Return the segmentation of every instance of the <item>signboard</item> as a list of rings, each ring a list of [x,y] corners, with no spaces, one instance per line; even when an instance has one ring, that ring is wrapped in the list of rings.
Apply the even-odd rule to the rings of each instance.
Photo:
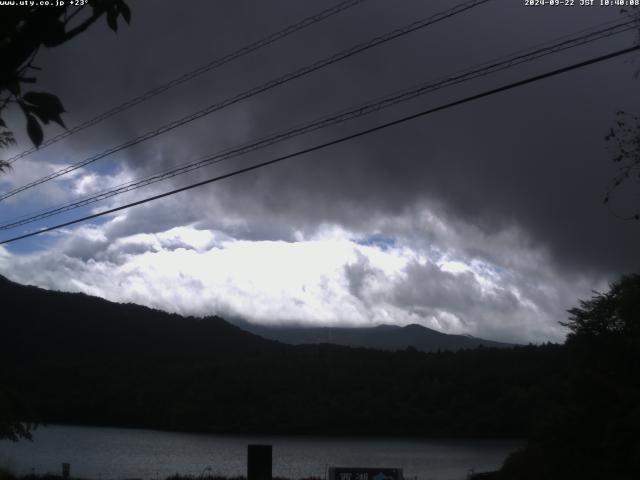
[[[272,480],[272,445],[248,445],[247,464],[247,480]]]
[[[329,480],[403,480],[403,472],[401,468],[382,468],[360,467],[329,467]]]

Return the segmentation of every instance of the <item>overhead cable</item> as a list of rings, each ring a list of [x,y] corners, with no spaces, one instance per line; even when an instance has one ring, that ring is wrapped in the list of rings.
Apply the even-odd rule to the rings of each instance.
[[[175,87],[191,80],[205,73],[220,67],[250,53],[283,39],[298,31],[317,23],[361,3],[367,0],[346,0],[302,20],[281,30],[214,60],[198,68],[173,79],[102,113],[94,117],[44,141],[39,147],[32,147],[5,160],[11,164],[20,159],[54,144],[72,135],[95,125],[119,113],[129,109]]]
[[[640,50],[640,44],[574,64],[499,87],[433,108],[410,115],[327,142],[259,163],[202,181],[120,206],[103,211],[29,233],[0,241],[0,245],[24,239],[93,219],[157,200],[199,187],[255,170],[306,154],[317,151],[361,137],[444,110],[529,84],[611,59]]]
[[[320,118],[314,121],[249,143],[207,156],[191,163],[169,169],[141,179],[131,181],[78,200],[32,214],[24,215],[0,225],[0,230],[8,230],[88,205],[181,175],[208,166],[264,148],[289,139],[385,109],[397,104],[408,101],[425,94],[497,72],[559,52],[626,32],[636,27],[636,20],[630,20],[622,23],[529,51],[520,52],[503,60],[483,63],[481,67],[455,74],[372,101],[344,111]]]
[[[284,75],[217,103],[211,105],[194,113],[169,123],[81,161],[68,166],[8,192],[0,194],[0,201],[4,200],[24,191],[69,173],[115,153],[165,133],[176,128],[263,92],[271,89],[367,50],[464,12],[492,0],[472,0],[463,3],[419,21],[410,24],[352,47],[348,49]]]

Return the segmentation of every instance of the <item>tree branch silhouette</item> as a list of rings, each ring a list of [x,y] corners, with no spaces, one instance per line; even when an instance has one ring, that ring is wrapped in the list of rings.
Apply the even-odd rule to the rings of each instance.
[[[42,126],[52,122],[64,127],[62,116],[65,110],[59,98],[51,93],[38,91],[23,91],[25,86],[36,83],[36,79],[31,72],[40,70],[33,63],[41,47],[53,48],[68,42],[84,32],[103,16],[112,30],[117,31],[117,21],[120,16],[129,24],[132,14],[124,0],[93,0],[81,7],[63,6],[57,8],[28,6],[3,9],[0,19],[0,91],[0,150],[16,144],[13,130],[2,117],[8,106],[14,103],[22,110],[26,120],[26,130],[34,146],[40,146],[44,137]],[[22,421],[28,413],[24,407],[25,403],[19,392],[10,388],[3,382],[0,386],[0,439],[18,440],[31,438],[31,432],[36,424]],[[8,162],[0,159],[0,174],[11,168]],[[78,14],[91,10],[86,18],[78,22]],[[68,15],[69,8],[75,10]]]
[[[16,143],[13,131],[3,119],[2,115],[10,103],[16,103],[23,112],[26,122],[25,128],[30,139],[37,148],[42,142],[44,137],[43,126],[53,122],[65,127],[61,116],[65,111],[62,103],[57,96],[47,92],[35,91],[23,92],[25,85],[36,83],[36,78],[29,70],[40,70],[32,64],[41,47],[54,48],[74,39],[95,24],[100,18],[105,17],[108,25],[113,31],[117,32],[119,17],[129,24],[131,17],[131,12],[124,0],[94,0],[79,7],[67,5],[54,8],[46,7],[28,6],[6,9],[0,21],[0,51],[2,62],[0,66],[0,149]],[[6,171],[9,166],[8,162],[0,159],[0,172]],[[83,12],[89,12],[86,18],[78,22],[78,16]],[[68,14],[69,9],[73,9],[72,13]]]

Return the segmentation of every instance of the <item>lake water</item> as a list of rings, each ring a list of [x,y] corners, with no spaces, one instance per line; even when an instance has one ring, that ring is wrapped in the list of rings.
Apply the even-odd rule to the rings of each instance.
[[[176,473],[200,476],[204,472],[229,476],[246,476],[246,451],[248,443],[273,444],[273,475],[295,479],[312,476],[324,478],[327,466],[390,467],[403,467],[405,479],[434,480],[453,480],[464,479],[468,470],[484,471],[498,468],[509,453],[519,447],[522,442],[515,440],[426,440],[402,438],[342,438],[311,436],[263,436],[194,434],[132,429],[64,426],[39,427],[34,434],[34,441],[14,443],[0,440],[0,466],[8,467],[17,473],[60,473],[63,461],[71,464],[71,476],[95,479],[121,479],[126,478],[161,479]]]

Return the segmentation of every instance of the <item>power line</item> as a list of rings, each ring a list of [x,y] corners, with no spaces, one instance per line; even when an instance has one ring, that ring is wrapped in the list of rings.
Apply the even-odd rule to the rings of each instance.
[[[248,98],[303,76],[367,50],[441,21],[488,2],[492,0],[471,0],[444,11],[372,39],[367,42],[355,46],[258,86],[205,108],[199,111],[172,122],[91,157],[59,170],[32,182],[0,195],[0,201],[4,200],[26,190],[71,172],[117,152],[125,149],[162,134],[180,126],[198,119]]]
[[[300,135],[360,117],[413,99],[421,95],[500,71],[555,53],[596,41],[634,29],[637,21],[632,20],[575,37],[562,36],[569,39],[545,47],[527,51],[520,51],[504,60],[483,63],[481,68],[466,71],[460,74],[453,74],[437,81],[425,84],[384,97],[338,113],[323,117],[305,125],[298,126],[271,136],[208,156],[192,163],[164,171],[145,178],[128,182],[73,202],[69,202],[60,206],[21,216],[0,225],[0,230],[8,230],[68,211],[85,206],[168,179],[260,149]]]
[[[26,234],[1,241],[0,245],[31,237],[130,208],[225,179],[316,151],[348,141],[440,111],[506,91],[528,84],[614,58],[636,51],[640,50],[640,45],[637,45],[577,63],[542,74],[496,88],[414,114],[410,115],[327,142],[247,167],[240,169],[183,187],[166,192],[110,209]]]
[[[367,0],[346,0],[331,7],[306,18],[277,32],[270,35],[212,61],[198,68],[173,79],[96,116],[47,140],[38,147],[33,147],[13,156],[6,161],[10,164],[34,152],[52,145],[69,136],[99,123],[115,115],[150,99],[175,87],[248,54],[285,38],[292,34],[366,1]]]
[[[327,116],[305,125],[231,149],[204,158],[190,164],[164,171],[145,178],[128,182],[77,201],[68,203],[53,209],[46,209],[30,214],[23,215],[0,226],[0,229],[10,229],[76,208],[84,206],[170,178],[256,150],[305,133],[371,113],[414,98],[420,95],[521,64],[560,51],[575,47],[630,30],[635,27],[636,21],[634,20],[596,31],[536,50],[520,50],[528,53],[509,57],[505,61],[484,62],[482,68],[465,72],[461,75],[450,75],[442,80],[385,97],[333,115]]]

